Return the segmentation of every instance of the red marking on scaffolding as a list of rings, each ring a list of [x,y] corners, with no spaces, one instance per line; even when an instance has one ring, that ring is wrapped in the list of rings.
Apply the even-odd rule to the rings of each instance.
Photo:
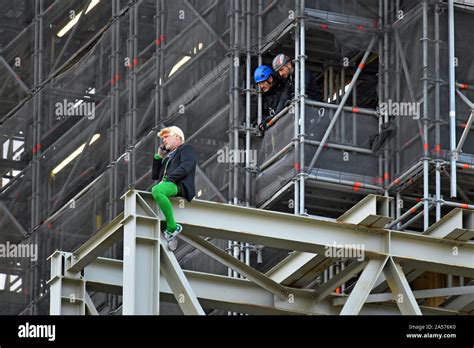
[[[165,37],[163,33],[161,36],[160,34],[160,37],[155,40],[155,44],[158,46],[166,39],[164,39]]]
[[[460,126],[462,128],[466,128],[467,127],[467,123],[461,123]]]
[[[353,107],[352,110],[353,113],[357,113],[361,110],[359,108],[355,107]]]
[[[438,143],[435,147],[435,152],[438,153],[441,151],[440,143],[439,145]]]
[[[33,148],[32,150],[33,154],[36,154],[40,152],[41,150],[41,144],[36,144]]]
[[[463,169],[467,169],[471,168],[471,165],[467,164],[464,164],[463,167]]]
[[[421,202],[422,200],[422,198],[416,198],[416,202]]]
[[[295,170],[300,171],[301,168],[300,163],[295,163],[294,166]]]
[[[321,23],[320,26],[322,29],[327,30],[329,26],[327,25],[329,24],[325,24]]]
[[[464,209],[468,209],[468,204],[464,203],[460,205],[462,206],[461,207]]]
[[[325,143],[323,147],[327,149],[329,148],[329,144],[327,143]]]
[[[384,178],[386,181],[389,180],[389,173],[388,172],[384,172]]]
[[[425,151],[428,151],[429,147],[428,143],[425,143],[423,146]]]
[[[413,213],[417,212],[416,211],[416,209],[417,208],[414,207],[410,208],[410,212]]]
[[[360,70],[363,70],[365,66],[365,64],[364,63],[360,63],[358,67]]]
[[[468,85],[466,84],[462,84],[461,82],[460,87],[462,89],[467,89],[468,87]]]
[[[121,75],[117,74],[112,78],[111,83],[111,85],[113,86],[120,80],[120,76]]]
[[[128,68],[131,70],[137,66],[138,64],[138,59],[136,56],[129,65]]]
[[[338,294],[342,293],[341,292],[341,291],[340,287],[339,287],[335,289],[335,292]]]
[[[398,185],[400,181],[400,179],[398,178],[395,179],[395,184]]]
[[[353,190],[354,192],[358,192],[359,191],[361,186],[362,186],[362,183],[360,182],[355,182],[353,186]]]
[[[357,25],[357,29],[362,31],[366,28],[362,25],[359,25],[358,27]]]
[[[381,176],[379,177],[378,178],[378,183],[381,184],[383,183],[383,180]]]

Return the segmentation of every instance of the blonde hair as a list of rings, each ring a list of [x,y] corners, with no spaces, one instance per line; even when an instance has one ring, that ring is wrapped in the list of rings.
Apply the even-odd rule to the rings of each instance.
[[[167,127],[162,129],[157,135],[158,137],[162,138],[169,135],[174,135],[178,137],[184,142],[185,140],[184,134],[182,130],[179,127],[175,126],[170,126],[172,127]]]

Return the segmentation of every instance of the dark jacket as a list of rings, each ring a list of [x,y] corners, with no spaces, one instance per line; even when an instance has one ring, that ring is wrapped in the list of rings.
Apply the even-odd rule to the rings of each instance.
[[[181,191],[180,195],[190,202],[195,197],[195,186],[196,156],[195,152],[192,146],[188,144],[182,144],[172,153],[163,159],[153,159],[152,175],[152,179],[161,181],[164,175],[165,167],[166,169],[167,181],[176,183]],[[167,161],[170,161],[167,167],[166,168]]]
[[[278,76],[272,74],[274,81],[271,89],[262,95],[262,121],[268,120],[279,113],[287,104],[291,98],[288,84],[284,80]]]
[[[318,101],[322,101],[322,93],[320,88],[317,83],[316,79],[312,72],[307,68],[305,68],[305,93],[307,97],[313,100]],[[291,98],[293,98],[295,89],[294,80],[295,78],[293,73],[288,79],[288,86],[290,93]]]

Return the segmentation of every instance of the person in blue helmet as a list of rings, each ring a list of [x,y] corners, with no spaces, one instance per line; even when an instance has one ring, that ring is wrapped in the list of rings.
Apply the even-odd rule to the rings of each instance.
[[[290,100],[290,94],[288,86],[282,78],[272,70],[269,66],[261,65],[254,72],[254,79],[262,92],[262,120],[259,125],[259,129],[263,135],[266,130],[270,127],[269,123],[271,119],[281,111],[287,104]]]

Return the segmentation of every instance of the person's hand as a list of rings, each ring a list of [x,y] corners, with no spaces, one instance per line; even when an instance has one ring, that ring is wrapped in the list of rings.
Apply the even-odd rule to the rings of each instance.
[[[266,121],[262,121],[259,125],[258,127],[262,134],[269,128]]]
[[[167,155],[167,151],[164,145],[160,145],[157,152],[160,157],[163,158]]]

